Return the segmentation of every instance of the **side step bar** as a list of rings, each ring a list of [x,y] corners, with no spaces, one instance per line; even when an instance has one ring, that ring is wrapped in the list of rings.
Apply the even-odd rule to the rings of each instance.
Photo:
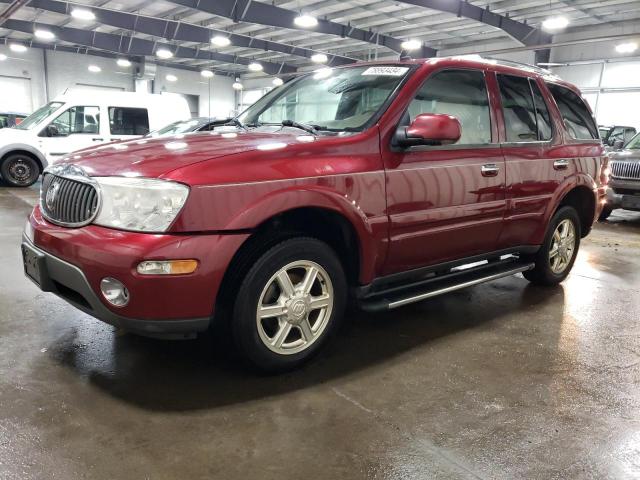
[[[497,265],[492,268],[472,269],[465,276],[450,274],[434,280],[420,289],[412,288],[402,291],[395,288],[393,293],[387,291],[388,295],[371,295],[376,297],[380,296],[384,298],[360,298],[360,305],[363,310],[373,312],[389,310],[444,294],[487,282],[510,276],[533,269],[535,264],[531,263],[510,262],[506,265]]]

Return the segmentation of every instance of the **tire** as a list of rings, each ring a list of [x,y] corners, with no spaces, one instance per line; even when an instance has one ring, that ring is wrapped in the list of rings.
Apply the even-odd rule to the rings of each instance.
[[[551,220],[542,246],[532,259],[535,263],[535,267],[531,270],[523,272],[524,277],[534,284],[551,286],[558,284],[564,280],[570,272],[576,259],[579,248],[581,235],[581,226],[577,211],[572,206],[563,206],[557,210]],[[567,238],[573,237],[573,248],[570,247],[570,240],[555,251],[559,253],[550,259],[552,249],[557,245],[557,235],[563,236],[565,226],[568,230]]]
[[[347,285],[344,270],[336,253],[325,243],[313,238],[298,237],[285,240],[266,250],[251,267],[241,281],[234,304],[231,322],[231,330],[235,345],[243,358],[254,368],[267,373],[275,373],[293,369],[312,359],[336,332],[342,319],[347,299]],[[305,290],[304,279],[314,278]],[[263,313],[259,319],[259,308]],[[315,277],[309,273],[315,271]]]
[[[0,174],[5,182],[14,187],[26,187],[30,186],[36,182],[40,175],[40,165],[34,158],[29,155],[20,153],[15,153],[7,156],[2,162],[0,166]]]
[[[599,221],[605,221],[611,214],[613,210],[614,209],[608,206],[604,206],[598,218]]]

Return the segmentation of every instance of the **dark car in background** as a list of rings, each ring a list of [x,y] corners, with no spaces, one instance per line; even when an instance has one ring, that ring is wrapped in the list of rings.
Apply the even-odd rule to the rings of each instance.
[[[27,117],[27,114],[22,113],[10,112],[0,112],[0,128],[8,128],[13,127],[21,123],[23,119]]]
[[[640,133],[634,136],[620,151],[614,151],[609,154],[610,158],[609,168],[611,172],[609,186],[607,193],[606,203],[600,215],[600,220],[606,219],[614,209],[621,208],[628,210],[640,211]]]

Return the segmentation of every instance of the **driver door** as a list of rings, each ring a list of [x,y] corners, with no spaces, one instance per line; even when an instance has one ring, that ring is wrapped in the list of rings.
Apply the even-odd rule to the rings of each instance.
[[[74,151],[96,145],[104,142],[104,138],[101,134],[100,108],[96,106],[72,106],[59,115],[45,127],[39,135],[40,148],[49,162],[53,162]]]

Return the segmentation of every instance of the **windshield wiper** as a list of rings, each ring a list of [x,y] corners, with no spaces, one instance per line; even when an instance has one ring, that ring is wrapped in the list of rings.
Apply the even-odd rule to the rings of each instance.
[[[228,118],[214,121],[210,124],[214,126],[235,126],[240,128],[248,132],[248,127],[241,121],[236,117],[230,117]]]
[[[291,120],[283,120],[281,123],[282,126],[287,127],[292,127],[300,129],[317,136],[317,131],[318,131],[324,128],[316,125],[310,125],[298,122]]]

